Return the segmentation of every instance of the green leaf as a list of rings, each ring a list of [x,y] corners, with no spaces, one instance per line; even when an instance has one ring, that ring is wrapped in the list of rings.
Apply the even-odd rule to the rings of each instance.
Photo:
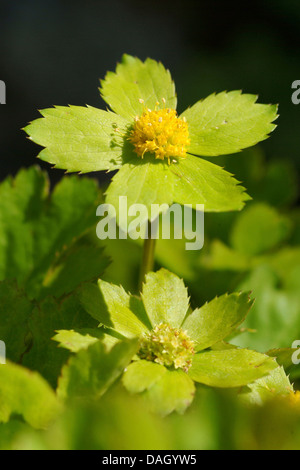
[[[28,325],[28,321],[34,307],[20,288],[19,290],[14,281],[5,281],[0,283],[0,339],[6,343],[6,354],[7,358],[15,362],[19,362],[26,351],[30,343],[30,337]]]
[[[283,366],[285,371],[289,370],[294,366],[293,359],[293,355],[296,351],[297,353],[297,348],[280,348],[276,349],[273,349],[267,352],[268,355],[275,358],[277,363],[281,366]]]
[[[188,149],[189,153],[201,156],[213,156],[230,154],[238,152],[243,149],[250,147],[267,138],[269,133],[273,131],[276,126],[272,123],[277,117],[277,107],[269,105],[256,104],[257,96],[248,94],[242,94],[241,91],[232,91],[213,94],[189,108],[182,114],[188,121],[191,143]]]
[[[291,288],[295,287],[295,291],[299,289],[297,271],[300,265],[300,246],[284,246],[283,248],[275,253],[271,253],[265,260],[270,266],[274,271],[281,281],[284,286]]]
[[[241,400],[244,402],[253,404],[257,405],[261,405],[268,400],[272,400],[276,397],[282,397],[287,396],[293,392],[293,388],[285,372],[283,367],[278,367],[270,372],[267,376],[257,380],[253,383],[249,385],[244,389],[240,395]]]
[[[225,388],[239,387],[251,383],[260,378],[266,375],[278,366],[275,360],[265,355],[252,351],[244,349],[228,349],[230,350],[202,352],[195,355],[193,361],[191,369],[189,371],[189,376],[194,380],[209,386]]]
[[[195,390],[195,385],[189,376],[181,370],[170,370],[166,369],[166,373],[152,386],[144,393],[145,399],[149,402],[152,409],[156,412],[164,416],[176,411],[179,413],[183,413],[192,402],[194,398]]]
[[[274,209],[265,204],[257,204],[247,207],[238,217],[233,227],[231,235],[231,243],[234,249],[241,253],[248,255],[258,255],[268,250],[275,248],[281,242],[286,239],[290,232],[291,226],[290,220],[286,217],[281,215]]]
[[[68,106],[70,107],[56,106],[57,107],[41,110],[43,117],[34,121],[24,129],[29,136],[31,140],[46,148],[39,153],[39,158],[52,164],[57,168],[61,168],[73,172],[88,172],[104,170],[114,170],[121,167],[126,151],[131,147],[123,145],[129,124],[127,120],[113,113],[90,107]]]
[[[206,304],[189,315],[183,324],[182,327],[196,343],[196,350],[199,351],[207,348],[222,340],[232,333],[244,320],[253,303],[249,297],[249,293],[234,293],[230,295],[226,294],[220,297],[217,297],[210,302]]]
[[[252,266],[252,261],[250,257],[242,253],[238,252],[224,244],[221,240],[213,240],[211,243],[209,248],[210,250],[209,254],[203,261],[204,266],[214,270],[220,270],[243,271],[248,271]]]
[[[24,287],[30,297],[41,299],[50,293],[58,297],[63,293],[68,293],[82,281],[90,280],[101,275],[107,261],[98,245],[87,241],[77,240],[96,223],[96,210],[99,194],[96,182],[90,179],[75,176],[63,178],[55,187],[50,197],[48,177],[39,168],[33,167],[27,170],[21,170],[15,179],[8,178],[0,186],[0,280],[7,279],[17,279],[19,287]],[[94,261],[83,266],[85,255],[90,262],[94,256]],[[81,270],[74,269],[75,256]],[[98,270],[95,262],[98,261]]]
[[[175,239],[172,231],[174,227],[176,231],[176,226],[173,225],[171,220],[171,238],[169,239],[159,238],[156,243],[155,258],[160,265],[165,267],[176,274],[185,279],[186,282],[195,279],[195,272],[193,268],[193,265],[195,261],[195,252],[192,250],[186,250],[186,240],[184,237],[181,239]]]
[[[143,286],[142,298],[149,318],[153,327],[161,323],[167,323],[175,328],[181,327],[189,306],[189,299],[187,291],[183,281],[175,275],[164,269],[162,269],[155,273],[150,273],[146,275],[146,280]]]
[[[11,281],[0,282],[0,339],[5,342],[7,358],[15,362],[21,363],[25,366],[40,373],[55,387],[62,366],[69,356],[66,350],[58,349],[51,339],[57,329],[87,326],[96,326],[95,322],[86,314],[74,296],[69,296],[65,300],[58,302],[52,298],[48,298],[39,304],[34,301],[30,301],[23,289],[17,287],[15,283]]]
[[[77,353],[83,349],[87,349],[91,345],[96,343],[100,340],[105,345],[107,350],[110,350],[120,339],[112,336],[109,334],[105,334],[101,328],[79,328],[75,330],[58,330],[56,335],[51,340],[58,342],[60,347],[68,350],[73,353]]]
[[[103,338],[103,333],[99,329],[91,330],[92,335],[86,332],[80,332],[72,330],[58,330],[56,335],[52,339],[60,344],[60,347],[67,349],[74,353],[78,353],[81,349],[86,349],[93,344],[97,343],[102,336]]]
[[[176,163],[170,165],[171,171],[176,177],[175,181],[173,202],[181,204],[191,204],[195,210],[197,204],[204,204],[204,210],[207,212],[218,212],[240,210],[244,207],[245,201],[251,199],[244,191],[246,190],[227,172],[220,167],[205,160],[191,155],[187,155],[186,159],[181,159]]]
[[[67,365],[63,367],[61,376],[59,381],[58,396],[64,399],[69,397],[86,398],[100,398],[122,373],[136,352],[138,344],[136,340],[117,343],[110,351],[107,351],[104,345],[100,342],[93,344],[86,350],[82,350],[75,356],[70,359]]]
[[[62,366],[66,361],[69,355],[67,351],[59,348],[52,340],[56,330],[76,328],[96,328],[97,324],[83,309],[75,296],[69,296],[62,300],[58,301],[50,297],[39,303],[30,300],[22,288],[18,288],[13,281],[0,282],[0,339],[5,342],[7,358],[15,362],[21,363],[25,366],[40,373],[55,387]]]
[[[30,434],[34,432],[33,428],[24,422],[20,420],[14,420],[14,419],[6,423],[0,423],[0,451],[7,450],[16,450],[15,441],[17,437],[18,439],[20,434],[25,432]]]
[[[139,293],[137,283],[137,274],[141,259],[141,240],[137,241],[130,239],[107,239],[102,242],[105,248],[105,252],[111,261],[110,265],[106,270],[103,279],[115,283],[113,284],[121,285],[128,291],[132,292],[135,294]]]
[[[81,303],[89,314],[107,328],[111,328],[123,336],[130,338],[137,337],[148,330],[146,325],[131,310],[133,303],[131,296],[127,294],[123,288],[114,285],[101,280],[98,280],[98,286],[89,284],[82,286],[79,292],[79,296]]]
[[[77,328],[95,328],[97,324],[82,308],[75,296],[69,296],[62,300],[58,301],[49,297],[39,304],[34,306],[32,313],[28,321],[28,327],[32,342],[31,346],[23,358],[22,364],[27,367],[40,373],[55,387],[62,367],[69,357],[69,352],[65,349],[59,348],[52,339],[57,330]]]
[[[267,201],[270,205],[278,207],[289,207],[298,200],[299,192],[297,170],[290,161],[284,159],[280,160],[274,160],[272,159],[266,169],[266,172],[263,180],[259,182],[259,185],[256,190],[256,197],[263,201]]]
[[[153,156],[146,157],[142,160],[138,159],[124,165],[120,171],[114,176],[106,194],[106,202],[118,209],[120,198],[126,196],[128,207],[134,204],[143,204],[148,210],[139,215],[141,224],[148,219],[154,220],[159,214],[167,210],[166,205],[177,203],[182,205],[190,203],[195,210],[199,204],[204,204],[204,210],[208,212],[218,212],[236,210],[241,210],[244,206],[245,201],[250,199],[241,185],[227,172],[220,167],[197,157],[188,154],[187,159],[179,159],[177,163],[168,163],[154,160]],[[123,215],[121,221],[117,210],[117,219],[120,226],[126,229],[127,225]],[[157,207],[150,207],[156,203]],[[129,216],[128,223],[132,220]]]
[[[243,327],[255,330],[255,333],[245,333],[234,339],[234,344],[243,347],[249,347],[259,351],[264,351],[276,348],[284,348],[291,345],[295,339],[299,338],[300,332],[300,327],[299,316],[300,306],[299,289],[289,291],[278,286],[279,280],[273,270],[268,265],[261,265],[254,269],[249,274],[238,287],[238,289],[245,290],[251,289],[256,300],[250,314],[243,325]]]
[[[103,253],[103,247],[80,240],[74,243],[61,254],[53,263],[46,274],[40,296],[53,295],[57,297],[73,292],[75,288],[84,282],[96,279],[104,272],[109,263],[108,258]]]
[[[127,390],[131,393],[140,393],[150,388],[159,381],[162,376],[166,373],[167,369],[162,365],[144,360],[140,360],[134,362],[129,365],[124,374],[122,380],[123,384]]]
[[[58,414],[60,407],[54,392],[43,378],[38,374],[15,364],[8,362],[6,365],[0,366],[0,422],[7,422],[12,414],[21,415],[25,421],[35,428],[46,428]]]
[[[116,72],[108,72],[105,78],[101,83],[101,87],[100,91],[102,97],[112,110],[124,117],[133,120],[136,115],[141,115],[143,111],[144,107],[154,109],[158,101],[162,106],[162,98],[166,100],[165,106],[169,108],[176,108],[177,101],[175,91],[175,87],[169,71],[165,69],[163,65],[149,58],[144,62],[135,57],[125,54],[122,58],[122,62],[117,65]],[[142,104],[140,100],[144,101]]]
[[[141,225],[149,219],[153,220],[161,213],[167,210],[166,204],[172,205],[174,198],[174,176],[167,163],[155,160],[153,156],[148,156],[142,160],[137,158],[126,164],[122,168],[113,178],[106,193],[106,203],[113,205],[117,209],[119,206],[120,197],[127,196],[127,206],[128,208],[134,204],[143,204],[146,209],[139,216]],[[127,225],[124,219],[124,213],[122,210],[122,219],[117,210],[117,220],[119,225],[123,230],[127,230]],[[128,217],[128,225],[133,219],[133,217]],[[159,207],[150,207],[155,204]]]
[[[44,205],[48,190],[49,183],[45,173],[35,166],[27,170],[21,170],[14,179],[10,177],[0,184],[0,198],[1,202],[0,209],[0,280],[16,278],[19,283],[23,282],[33,268],[34,260],[33,261],[34,241],[31,232],[35,219],[39,217]]]

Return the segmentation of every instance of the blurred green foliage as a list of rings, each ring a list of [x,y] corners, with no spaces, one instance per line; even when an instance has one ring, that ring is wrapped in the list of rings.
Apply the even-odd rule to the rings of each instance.
[[[299,77],[299,34],[300,6],[298,0],[263,0],[238,8],[230,0],[217,8],[213,2],[199,2],[201,14],[195,15],[193,0],[181,2],[153,0],[150,14],[145,15],[144,4],[137,0],[118,2],[120,15],[116,15],[115,1],[111,3],[112,15],[98,3],[91,1],[88,8],[79,0],[75,0],[72,12],[68,1],[43,3],[27,2],[25,8],[21,1],[15,14],[9,14],[9,24],[0,28],[3,46],[2,57],[8,59],[4,71],[17,92],[10,92],[9,106],[1,108],[3,114],[1,139],[6,157],[1,160],[2,174],[34,159],[31,148],[15,131],[35,111],[37,102],[43,106],[60,101],[98,104],[97,90],[90,86],[106,71],[101,69],[109,60],[112,65],[125,48],[135,54],[162,58],[167,65],[174,65],[180,109],[184,109],[201,96],[207,96],[211,91],[240,88],[249,93],[259,90],[262,102],[280,102],[280,133],[262,145],[267,152],[267,161],[259,148],[226,159],[226,168],[236,175],[254,199],[242,213],[208,214],[205,218],[205,246],[200,253],[185,251],[183,240],[158,241],[156,267],[165,266],[183,277],[189,286],[192,305],[197,306],[221,293],[244,289],[252,289],[256,302],[249,318],[248,329],[230,341],[259,349],[289,347],[300,334],[300,220],[298,178],[292,160],[299,169],[299,107],[291,105],[291,83]],[[0,338],[7,339],[9,359],[37,369],[50,381],[56,382],[57,364],[68,359],[68,352],[61,350],[50,340],[56,328],[90,327],[75,297],[70,298],[60,289],[69,277],[84,272],[84,277],[75,278],[78,283],[98,277],[107,261],[91,227],[89,216],[76,222],[88,230],[84,234],[60,215],[59,206],[46,195],[42,177],[32,177],[35,189],[30,196],[23,185],[8,180],[0,190]],[[237,402],[235,392],[217,391],[204,387],[198,388],[194,403],[184,416],[173,414],[163,420],[147,410],[143,402],[127,394],[118,383],[110,394],[106,394],[96,403],[77,402],[69,405],[46,430],[36,430],[24,421],[25,416],[16,408],[8,423],[0,425],[0,449],[300,449],[300,410],[296,400],[274,397],[258,408]],[[119,284],[134,293],[137,289],[141,247],[138,242],[114,240],[101,243],[112,262],[105,272],[104,279]],[[282,350],[281,357],[297,388],[300,366],[291,367]],[[22,398],[32,376],[19,372],[21,380],[17,398]],[[42,242],[35,220],[42,215],[44,222],[41,226],[47,236]],[[43,245],[40,259],[32,250],[32,240]],[[119,33],[106,40],[112,24]],[[95,185],[86,182],[93,202]],[[153,34],[153,21],[160,27],[160,34]],[[250,218],[260,213],[261,226]],[[31,424],[40,428],[41,423],[39,415]],[[10,404],[12,408],[20,403],[14,397]],[[18,279],[18,290],[13,282],[3,278]],[[6,2],[15,10],[19,2]],[[13,197],[10,192],[14,186],[19,189]],[[0,415],[6,411],[1,399]],[[224,158],[215,160],[223,167]],[[153,4],[159,7],[153,15]],[[43,380],[35,379],[44,388]],[[99,60],[95,68],[95,54]]]
[[[218,295],[239,290],[252,290],[256,300],[246,325],[239,335],[229,339],[232,343],[263,351],[272,349],[271,355],[276,357],[290,375],[291,380],[298,389],[299,366],[291,365],[289,349],[278,352],[278,348],[290,348],[294,340],[300,338],[300,217],[296,204],[298,195],[297,176],[292,165],[283,161],[267,163],[258,148],[241,153],[233,159],[228,158],[230,169],[248,189],[253,199],[241,213],[211,214],[205,215],[205,245],[200,252],[185,251],[185,240],[157,241],[156,267],[163,265],[184,278],[190,292],[192,306],[197,306]],[[194,402],[184,415],[173,414],[163,419],[151,412],[144,401],[127,393],[115,374],[115,384],[110,390],[97,400],[73,399],[63,408],[53,402],[52,425],[39,413],[32,419],[25,402],[14,398],[10,406],[11,419],[7,424],[0,424],[0,448],[5,449],[274,449],[300,449],[300,407],[297,395],[290,394],[289,379],[278,380],[278,390],[270,390],[268,383],[263,381],[244,391],[245,400],[236,400],[236,391],[217,391],[205,386],[198,386]],[[81,221],[81,228],[72,233],[73,227],[62,228],[67,221],[56,216],[52,233],[62,233],[57,239],[54,261],[47,257],[44,263],[39,263],[39,278],[33,277],[34,265],[39,259],[33,256],[29,243],[23,256],[22,275],[18,279],[18,290],[12,280],[1,281],[0,296],[1,337],[5,337],[8,347],[8,358],[40,373],[36,378],[39,387],[46,387],[45,378],[54,386],[61,366],[69,358],[70,351],[60,348],[51,340],[56,330],[94,328],[98,324],[90,321],[79,305],[77,297],[63,292],[55,279],[63,278],[73,249],[92,249],[101,261],[98,274],[92,262],[87,264],[84,279],[76,277],[76,284],[101,276],[105,280],[123,285],[126,290],[136,293],[138,270],[142,250],[140,241],[122,240],[97,241],[94,228],[97,221],[87,218]],[[10,278],[19,277],[12,272],[14,264],[4,264],[7,239],[20,250],[22,246],[17,236],[20,225],[29,241],[29,232],[38,238],[37,221],[30,213],[45,220],[46,228],[51,220],[51,197],[42,191],[34,181],[42,181],[40,173],[29,169],[31,181],[26,192],[34,188],[47,199],[23,198],[23,205],[27,204],[26,219],[16,217],[17,229],[2,230],[0,252],[2,269],[10,269]],[[0,191],[15,191],[8,200],[11,208],[20,186],[10,181],[3,184]],[[20,368],[19,398],[26,387],[30,390],[26,369]],[[258,390],[266,397],[260,406],[250,404]],[[42,277],[51,288],[48,292],[37,289]],[[93,183],[83,183],[86,195],[94,192]],[[5,203],[0,206],[0,217],[8,211]],[[112,261],[102,276],[103,263],[107,263],[107,257]],[[0,386],[2,397],[8,392]],[[0,411],[5,412],[3,398]],[[13,304],[10,317],[6,313]],[[63,239],[68,239],[68,246],[64,245]],[[16,181],[22,181],[22,172]]]
[[[162,450],[198,450],[226,449],[237,450],[263,450],[267,449],[276,450],[299,449],[300,435],[300,405],[278,398],[269,402],[261,407],[250,407],[237,403],[235,397],[226,391],[221,392],[209,389],[198,390],[194,404],[183,416],[175,414],[163,419],[151,414],[140,400],[125,393],[120,387],[116,386],[97,403],[80,403],[68,408],[46,431],[36,431],[16,418],[5,425],[0,425],[0,449],[51,450]]]

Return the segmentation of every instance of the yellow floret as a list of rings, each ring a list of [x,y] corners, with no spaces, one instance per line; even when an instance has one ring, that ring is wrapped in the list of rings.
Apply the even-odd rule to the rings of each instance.
[[[154,154],[156,159],[168,159],[169,164],[171,158],[186,158],[187,149],[190,144],[188,124],[184,118],[182,119],[178,117],[176,110],[168,108],[156,110],[146,109],[140,117],[136,117],[134,126],[129,139],[133,144],[137,155],[143,158],[144,154],[148,152]]]

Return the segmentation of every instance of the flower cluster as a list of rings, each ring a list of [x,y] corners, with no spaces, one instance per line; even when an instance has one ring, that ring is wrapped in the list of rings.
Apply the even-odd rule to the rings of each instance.
[[[195,355],[194,342],[189,337],[186,332],[181,329],[172,328],[170,325],[162,323],[155,327],[152,331],[144,335],[141,340],[138,355],[141,359],[155,362],[168,367],[174,366],[175,369],[183,369],[186,373],[191,366],[194,353]]]
[[[157,411],[166,414],[174,410],[183,411],[192,402],[195,391],[194,381],[210,386],[228,388],[248,385],[265,376],[278,367],[275,359],[257,352],[239,348],[225,343],[224,339],[231,335],[244,320],[252,304],[248,293],[235,293],[219,297],[191,312],[187,290],[182,280],[165,269],[147,274],[140,298],[126,293],[123,288],[101,280],[98,281],[98,287],[86,285],[82,287],[79,296],[83,306],[105,329],[105,342],[109,348],[124,344],[137,344],[131,352],[131,357],[122,378],[124,386],[132,393],[143,393],[149,400]],[[63,333],[56,339],[69,349],[70,335]],[[80,343],[97,342],[97,338],[81,338]],[[78,344],[78,332],[73,339]]]
[[[101,84],[101,96],[113,111],[105,111],[89,106],[58,106],[40,111],[43,117],[34,121],[24,129],[32,140],[46,148],[38,155],[41,159],[70,172],[112,171],[118,170],[106,192],[106,203],[114,205],[120,196],[127,196],[129,203],[158,204],[191,204],[194,209],[199,204],[204,204],[206,212],[241,210],[249,198],[244,189],[231,175],[218,165],[199,157],[210,157],[235,153],[266,139],[275,126],[273,122],[277,116],[277,106],[256,104],[257,96],[234,91],[214,94],[188,108],[181,114],[177,114],[177,100],[174,83],[169,72],[162,64],[148,58],[145,62],[129,55],[124,55],[115,72],[108,72]]]

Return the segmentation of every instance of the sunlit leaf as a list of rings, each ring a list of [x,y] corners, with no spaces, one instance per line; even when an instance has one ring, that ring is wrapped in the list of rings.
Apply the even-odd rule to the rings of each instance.
[[[55,419],[59,411],[60,407],[54,392],[43,378],[38,374],[22,367],[9,362],[5,365],[0,367],[0,421],[7,422],[12,414],[16,414],[21,416],[32,426],[36,428],[45,428]]]
[[[246,148],[254,145],[261,141],[266,139],[276,126],[272,123],[277,117],[277,107],[269,105],[257,104],[257,96],[248,94],[242,94],[241,91],[232,91],[213,94],[189,108],[181,115],[187,119],[191,140],[191,144],[188,150],[190,153],[202,156],[214,156],[234,153]]]
[[[249,297],[249,293],[234,293],[230,295],[226,294],[211,301],[200,308],[195,310],[192,314],[187,317],[182,327],[195,342],[198,351],[209,347],[225,338],[241,324],[244,320],[253,303]]]
[[[244,349],[228,349],[230,350],[202,352],[195,355],[193,361],[192,366],[189,372],[189,376],[194,380],[209,386],[225,388],[238,387],[248,384],[266,375],[278,366],[275,360],[265,355],[252,351]]]
[[[129,392],[134,393],[140,393],[150,388],[159,381],[162,376],[167,372],[167,369],[163,366],[159,364],[143,360],[139,360],[134,362],[129,365],[125,372],[123,376],[122,381],[125,387]]]
[[[146,280],[143,286],[142,298],[148,315],[153,327],[161,323],[167,323],[176,328],[181,326],[187,312],[189,305],[189,299],[187,291],[183,281],[175,275],[164,269],[162,269],[155,273],[150,273],[146,276]]]
[[[124,140],[129,122],[117,114],[90,107],[68,106],[70,107],[56,106],[57,107],[41,110],[43,117],[34,121],[24,129],[33,141],[46,148],[39,153],[39,158],[52,164],[57,168],[65,169],[71,172],[87,172],[118,169],[122,165],[125,154]]]
[[[176,108],[177,99],[175,93],[175,87],[169,71],[160,63],[148,58],[144,63],[137,58],[124,53],[121,63],[117,65],[116,72],[108,72],[104,80],[101,81],[101,96],[108,104],[112,110],[124,117],[133,120],[136,115],[140,115],[143,111],[144,107],[154,109],[158,101],[163,106],[162,98],[165,100],[165,106],[171,108]]]
[[[265,204],[255,204],[245,209],[238,217],[233,227],[231,235],[231,242],[233,247],[239,252],[246,255],[258,255],[277,246],[281,242],[286,239],[290,232],[291,226],[290,220],[286,217],[279,214],[276,210]]]
[[[122,335],[129,338],[140,336],[143,332],[147,332],[148,328],[143,322],[131,309],[139,309],[137,305],[137,301],[131,296],[121,287],[99,280],[98,285],[88,284],[81,287],[79,294],[81,303],[87,312],[104,326],[115,330]]]
[[[62,370],[62,374],[59,381],[58,394],[61,398],[65,399],[73,397],[82,398],[98,398],[104,394],[107,390],[122,373],[133,357],[137,349],[137,341],[134,340],[126,342],[117,343],[109,352],[101,342],[94,343],[86,350],[82,350],[76,355],[71,358],[68,363]]]
[[[180,369],[177,370],[167,370],[157,382],[145,392],[145,397],[150,404],[152,409],[156,412],[164,416],[169,414],[174,411],[182,414],[192,402],[194,398],[195,390],[195,385],[188,375]]]

